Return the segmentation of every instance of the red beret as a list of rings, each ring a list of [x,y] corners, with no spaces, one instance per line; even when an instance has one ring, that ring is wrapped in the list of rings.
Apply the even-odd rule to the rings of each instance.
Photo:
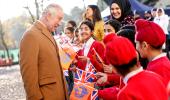
[[[133,59],[137,57],[137,53],[134,46],[133,45],[127,38],[119,36],[116,36],[113,40],[106,45],[106,58],[109,62],[111,64],[114,66],[120,66],[125,64],[129,64],[129,62],[133,60]]]
[[[155,47],[158,47],[163,45],[166,39],[166,36],[164,32],[160,26],[153,22],[141,19],[140,19],[135,22],[136,32],[136,41],[144,42],[142,41],[144,41],[151,45]]]
[[[111,33],[107,35],[106,35],[103,40],[104,44],[108,44],[107,43],[113,40],[116,35],[115,33]]]

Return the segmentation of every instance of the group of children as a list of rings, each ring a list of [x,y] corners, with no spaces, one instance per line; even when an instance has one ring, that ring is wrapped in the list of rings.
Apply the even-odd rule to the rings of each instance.
[[[122,0],[121,2],[118,0],[113,0],[110,6],[112,19],[104,23],[98,13],[99,10],[97,6],[88,6],[83,20],[78,27],[76,25],[74,21],[69,21],[65,27],[64,32],[70,39],[70,43],[76,44],[77,46],[81,48],[77,53],[77,55],[70,67],[69,70],[76,73],[76,67],[84,71],[88,62],[90,62],[95,68],[97,72],[96,76],[97,78],[96,82],[99,88],[98,93],[99,98],[106,100],[168,100],[168,96],[170,96],[170,62],[166,54],[162,52],[162,47],[166,40],[166,35],[162,28],[158,24],[154,22],[142,19],[134,20],[130,4],[128,0]],[[100,59],[95,58],[96,52]],[[71,86],[70,92],[71,93],[73,86]],[[145,62],[147,59],[147,63]],[[74,73],[72,76],[74,77]],[[72,83],[75,81],[71,81]]]

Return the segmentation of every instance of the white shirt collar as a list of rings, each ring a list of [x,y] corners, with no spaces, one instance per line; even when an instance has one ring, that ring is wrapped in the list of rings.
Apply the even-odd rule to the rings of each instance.
[[[133,71],[129,73],[123,78],[123,81],[126,85],[129,79],[142,71],[144,70],[142,69],[144,68],[140,67],[138,69]]]
[[[92,44],[95,40],[91,37],[85,44],[86,47]]]
[[[85,42],[83,47],[84,49],[84,56],[88,56],[87,55],[89,51],[91,46],[95,40],[91,37],[86,43]]]
[[[166,56],[166,53],[161,53],[161,54],[153,58],[152,61],[153,61],[162,57]]]

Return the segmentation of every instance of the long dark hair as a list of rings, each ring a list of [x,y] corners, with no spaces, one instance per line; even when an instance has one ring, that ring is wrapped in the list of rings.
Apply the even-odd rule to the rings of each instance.
[[[129,1],[130,0],[111,0],[110,5],[110,14],[111,12],[111,7],[113,3],[115,3],[120,7],[121,11],[121,17],[118,19],[114,18],[112,14],[111,15],[112,18],[117,20],[121,22],[122,21],[123,21],[125,17],[129,16],[133,16],[133,11],[132,13],[131,5]]]
[[[89,5],[87,6],[93,10],[93,23],[95,26],[95,22],[102,20],[100,9],[99,10],[98,6],[94,5]]]

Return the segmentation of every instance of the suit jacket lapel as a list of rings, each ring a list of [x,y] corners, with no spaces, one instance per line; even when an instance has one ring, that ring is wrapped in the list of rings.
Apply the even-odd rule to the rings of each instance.
[[[40,31],[41,29],[42,34],[46,36],[52,43],[56,48],[56,43],[52,35],[47,29],[47,28],[42,25],[38,20],[37,22],[36,20],[35,25]]]
[[[62,74],[62,78],[63,84],[64,82],[65,83],[65,80],[63,76],[64,76],[62,70],[60,60],[59,53],[58,55],[59,51],[58,53],[58,47],[56,42],[55,41],[55,40],[52,35],[47,29],[47,28],[42,25],[39,21],[37,21],[34,23],[37,28],[41,31],[41,33],[47,37],[55,47],[56,49],[57,56],[59,60],[60,70]],[[65,94],[67,95],[68,94],[66,88],[64,84],[63,85],[65,90]],[[67,100],[68,97],[66,96],[65,99]]]

